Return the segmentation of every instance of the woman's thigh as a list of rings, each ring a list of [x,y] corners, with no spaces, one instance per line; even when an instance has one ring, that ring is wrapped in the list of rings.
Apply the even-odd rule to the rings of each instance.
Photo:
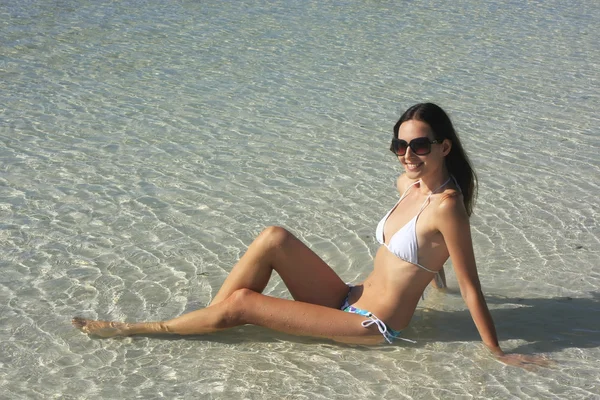
[[[289,290],[295,300],[332,307],[339,307],[348,293],[348,288],[337,274],[318,255],[286,229],[280,227],[272,226],[265,229],[253,242],[238,262],[232,269],[210,305],[215,305],[225,300],[237,290],[246,288],[261,293],[267,285],[274,269],[278,273]]]
[[[252,324],[295,335],[325,338],[347,343],[368,344],[379,344],[385,341],[375,325],[365,328],[360,324],[367,319],[364,316],[314,304],[272,297],[248,290],[242,289],[234,293],[227,301],[232,325]]]
[[[271,227],[267,233],[280,244],[273,260],[273,267],[283,280],[294,299],[298,301],[336,308],[340,307],[348,293],[349,288],[331,267],[326,263],[311,249],[291,233],[283,228],[277,227]]]

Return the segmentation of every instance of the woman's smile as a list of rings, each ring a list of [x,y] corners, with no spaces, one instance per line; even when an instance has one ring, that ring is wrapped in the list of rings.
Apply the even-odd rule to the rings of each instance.
[[[424,164],[423,162],[413,163],[405,162],[404,164],[406,169],[409,171],[414,171],[416,170]]]

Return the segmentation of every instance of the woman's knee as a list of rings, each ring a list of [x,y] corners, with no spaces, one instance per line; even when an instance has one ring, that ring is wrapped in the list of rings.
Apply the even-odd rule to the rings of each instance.
[[[289,231],[282,227],[278,226],[269,226],[262,231],[258,238],[264,245],[270,248],[277,248],[282,246],[288,241],[295,237]]]
[[[235,290],[225,301],[225,310],[221,323],[223,328],[237,326],[250,323],[249,318],[249,312],[252,306],[251,302],[252,298],[256,296],[257,292],[251,290],[246,288]]]

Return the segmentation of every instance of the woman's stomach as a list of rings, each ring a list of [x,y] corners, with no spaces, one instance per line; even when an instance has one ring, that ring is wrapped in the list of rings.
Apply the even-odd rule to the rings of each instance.
[[[434,275],[412,264],[400,259],[390,252],[385,246],[381,246],[375,257],[373,270],[364,282],[351,290],[349,298],[349,304],[371,312],[394,329],[402,329],[408,325],[423,292]]]

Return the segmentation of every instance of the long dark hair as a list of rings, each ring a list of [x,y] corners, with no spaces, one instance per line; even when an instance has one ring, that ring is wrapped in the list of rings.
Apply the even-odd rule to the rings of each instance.
[[[417,120],[427,123],[432,130],[435,140],[440,140],[449,139],[452,144],[451,150],[445,158],[446,167],[449,173],[454,176],[462,192],[467,213],[471,216],[477,193],[477,177],[465,152],[449,117],[442,108],[432,103],[421,103],[413,106],[404,112],[394,127],[394,138],[398,138],[398,134],[400,126],[403,122],[410,120]]]

